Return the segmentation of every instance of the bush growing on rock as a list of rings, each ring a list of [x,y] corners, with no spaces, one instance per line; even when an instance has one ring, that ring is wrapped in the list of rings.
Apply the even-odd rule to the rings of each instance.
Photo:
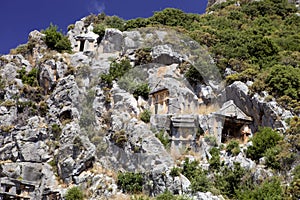
[[[140,115],[140,119],[146,123],[149,123],[150,121],[151,115],[151,111],[146,109],[146,110],[143,111]]]
[[[22,81],[25,84],[29,85],[33,87],[38,86],[38,82],[37,78],[38,74],[38,69],[33,67],[31,71],[27,73],[25,67],[21,68],[23,69],[17,71],[19,74],[18,78],[19,77]]]
[[[233,169],[226,166],[224,166],[216,176],[216,180],[215,182],[217,189],[221,191],[221,193],[227,196],[228,197],[233,197],[236,195],[236,191],[240,186],[240,185],[242,182],[242,178],[243,178],[245,174],[245,170],[240,166],[240,163],[234,163]]]
[[[98,24],[94,26],[93,32],[99,35],[100,39],[100,40],[104,37],[105,33],[105,27],[106,29],[105,25],[101,24]]]
[[[199,161],[195,161],[197,160],[190,162],[187,157],[183,165],[182,174],[189,179],[191,183],[190,188],[193,193],[200,192],[206,192],[210,190],[211,186],[211,184],[209,180],[206,175],[206,174],[203,170],[199,165]]]
[[[170,172],[170,176],[175,177],[180,175],[181,169],[177,167],[174,166],[171,170]]]
[[[60,126],[57,124],[53,124],[51,128],[52,133],[55,139],[55,140],[59,140],[59,138],[61,134],[62,130]]]
[[[267,199],[278,200],[284,199],[284,193],[282,188],[280,184],[280,182],[278,178],[272,178],[272,179],[264,181],[261,185],[255,185],[251,187],[251,186],[247,188],[242,188],[238,190],[236,190],[237,192],[237,199],[242,200],[263,200]]]
[[[133,93],[133,95],[137,100],[139,96],[143,97],[146,101],[147,100],[149,96],[150,88],[148,84],[149,83],[140,83],[140,85],[139,83]]]
[[[266,82],[269,87],[270,92],[277,95],[277,96],[281,96],[286,95],[294,99],[299,100],[300,98],[300,86],[299,88],[300,82],[300,69],[290,66],[278,65],[274,65],[276,66],[272,67],[270,73],[266,79]]]
[[[246,153],[248,157],[252,159],[257,161],[262,157],[263,157],[266,150],[270,148],[275,147],[278,142],[278,141],[282,140],[282,136],[277,132],[268,127],[264,128],[260,128],[258,132],[256,133],[252,139],[252,143],[253,145],[248,148]]]
[[[66,200],[83,200],[84,198],[84,196],[82,190],[77,187],[73,187],[69,189],[66,194],[65,199]]]
[[[232,140],[227,144],[226,149],[226,151],[231,154],[235,156],[239,154],[240,152],[239,141],[237,140]]]
[[[166,190],[166,191],[156,197],[156,200],[191,200],[190,198],[185,196],[179,195],[175,195],[170,192],[171,191]]]
[[[112,87],[112,81],[115,80],[116,80],[125,75],[132,67],[129,60],[128,59],[124,59],[119,62],[113,61],[109,69],[109,73],[107,74],[103,74],[100,76],[101,80],[101,82],[106,84],[109,86],[107,87]]]
[[[170,142],[170,138],[166,135],[165,136],[165,132],[162,130],[155,134],[155,135],[160,141],[163,145],[165,148],[165,149],[169,149],[171,144]]]
[[[209,159],[209,163],[210,165],[209,164],[210,169],[217,170],[219,170],[221,165],[220,158],[220,152],[218,148],[214,147],[210,150],[211,157],[212,156],[210,160]]]
[[[48,48],[55,50],[59,52],[66,51],[70,52],[71,50],[71,44],[67,37],[63,35],[64,34],[60,31],[58,31],[58,27],[52,24],[50,24],[50,26],[45,30],[41,32],[44,33],[46,35],[44,39],[46,44],[47,44]]]
[[[151,50],[153,49],[149,48],[140,48],[142,49],[138,49],[135,53],[135,57],[136,61],[135,60],[135,65],[142,65],[147,64],[152,62]]]
[[[119,173],[117,179],[117,185],[124,191],[130,193],[137,193],[142,192],[143,186],[143,177],[141,173],[126,172],[124,173]]]

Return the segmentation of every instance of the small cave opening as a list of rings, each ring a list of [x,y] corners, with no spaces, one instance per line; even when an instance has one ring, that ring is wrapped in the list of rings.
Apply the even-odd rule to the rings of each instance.
[[[60,118],[60,122],[64,122],[65,121],[73,119],[72,118],[72,111],[70,110],[67,110],[63,111],[60,115],[59,120]]]

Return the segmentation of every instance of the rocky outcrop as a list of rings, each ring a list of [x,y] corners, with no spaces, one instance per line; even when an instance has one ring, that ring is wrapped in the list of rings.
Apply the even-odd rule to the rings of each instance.
[[[238,81],[226,87],[224,95],[226,95],[228,100],[233,100],[234,102],[242,111],[253,119],[253,124],[250,125],[251,129],[253,133],[257,131],[259,126],[266,127],[272,127],[272,128],[284,131],[287,127],[285,120],[292,117],[292,113],[279,106],[275,101],[267,102],[266,103],[265,99],[268,95],[261,96],[258,94],[250,95],[248,87],[245,83]]]
[[[185,194],[189,192],[190,182],[186,177],[180,174],[177,176],[171,176],[170,174],[171,170],[161,171],[154,170],[149,173],[146,174],[144,178],[145,178],[147,183],[145,187],[145,191],[151,196],[155,196],[166,191],[166,190],[171,192],[174,194]]]
[[[168,151],[155,135],[159,131],[164,131],[166,138],[184,140],[199,146],[194,149],[204,169],[209,169],[208,161],[212,156],[209,151],[215,145],[215,141],[208,141],[200,134],[208,134],[221,127],[213,123],[212,116],[223,113],[217,111],[223,105],[212,105],[214,101],[218,103],[230,100],[253,120],[251,127],[253,133],[260,126],[269,126],[276,129],[286,130],[285,119],[291,117],[291,113],[283,109],[274,101],[266,102],[264,96],[256,94],[250,96],[248,86],[240,81],[228,86],[222,93],[215,93],[221,87],[217,79],[212,81],[208,80],[192,86],[187,82],[182,70],[184,63],[191,61],[192,64],[203,63],[198,51],[192,51],[199,47],[190,39],[178,37],[173,31],[151,29],[120,32],[115,29],[106,29],[104,37],[94,50],[88,49],[73,54],[47,53],[45,44],[43,41],[44,35],[37,31],[30,33],[29,40],[34,43],[33,61],[22,55],[11,55],[1,56],[0,76],[5,80],[0,95],[0,178],[7,177],[7,183],[26,181],[36,188],[31,195],[31,199],[42,199],[41,195],[57,190],[62,196],[68,191],[60,186],[62,182],[68,186],[72,184],[78,185],[87,190],[92,199],[109,198],[122,192],[116,183],[116,172],[122,171],[141,172],[145,180],[144,190],[153,197],[167,190],[175,194],[186,194],[195,199],[224,199],[220,196],[214,196],[210,192],[190,194],[190,181],[182,175],[171,176],[171,170],[179,156],[171,154],[175,151]],[[242,152],[236,156],[229,155],[225,152],[221,152],[221,159],[226,166],[233,167],[236,161],[244,168],[249,170],[260,169],[252,176],[258,181],[271,174],[247,158]],[[132,67],[131,71],[113,81],[111,86],[100,81],[100,75],[109,72],[112,60],[118,61],[129,58]],[[83,19],[75,24],[68,34],[74,49],[78,42],[78,36],[92,31],[92,25],[86,25]],[[133,96],[131,86],[140,83],[148,83],[151,93],[151,99]],[[19,75],[23,66],[27,74],[34,68],[38,69],[38,86],[28,84]],[[151,59],[140,67],[138,63],[137,50],[144,50]],[[152,112],[150,123],[146,123],[141,120],[141,113],[147,110]],[[207,63],[213,64],[211,57],[201,48]],[[184,153],[192,149],[172,143]],[[162,113],[157,113],[157,104],[164,104],[161,109]],[[153,95],[161,89],[165,91],[164,95]],[[203,65],[201,69],[205,69],[210,66]],[[191,59],[196,57],[201,59],[195,61]],[[186,129],[192,130],[190,136]],[[178,47],[179,41],[184,44]],[[149,45],[153,45],[149,51]]]

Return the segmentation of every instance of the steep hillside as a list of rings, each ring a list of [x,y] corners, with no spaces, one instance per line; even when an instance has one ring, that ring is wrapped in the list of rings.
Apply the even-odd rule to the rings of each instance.
[[[300,15],[294,5],[282,0],[266,0],[262,1],[229,1],[211,6],[204,15],[188,14],[176,9],[168,8],[146,19],[140,18],[126,21],[116,16],[90,15],[69,26],[67,35],[63,35],[56,26],[51,25],[44,31],[34,31],[29,34],[28,43],[20,46],[0,58],[0,199],[115,199],[221,199],[300,199],[300,152],[300,107],[299,103],[300,93],[299,50]]]

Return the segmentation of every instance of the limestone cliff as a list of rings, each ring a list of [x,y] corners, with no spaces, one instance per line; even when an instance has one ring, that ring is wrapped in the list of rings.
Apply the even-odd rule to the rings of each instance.
[[[207,192],[191,193],[189,180],[183,175],[174,175],[171,169],[180,163],[183,158],[200,159],[202,167],[209,166],[207,159],[211,159],[210,150],[213,146],[204,138],[203,134],[216,136],[218,145],[226,140],[224,130],[233,134],[227,136],[241,138],[241,128],[247,125],[250,136],[261,126],[268,126],[280,130],[287,130],[285,119],[292,117],[291,112],[280,107],[275,101],[265,102],[263,96],[256,94],[251,96],[248,92],[248,85],[238,82],[225,86],[212,58],[206,49],[191,39],[174,31],[163,28],[147,28],[122,32],[116,29],[106,29],[102,39],[92,32],[92,24],[84,25],[84,19],[77,22],[68,35],[73,47],[73,53],[59,53],[48,49],[43,39],[45,35],[37,31],[30,32],[29,43],[33,45],[31,51],[20,54],[3,55],[0,59],[0,73],[1,77],[0,108],[0,198],[21,197],[32,199],[61,199],[73,184],[85,189],[85,194],[89,199],[110,198],[120,199],[124,191],[117,186],[116,173],[128,171],[142,173],[146,183],[143,187],[144,192],[154,196],[167,190],[177,194],[186,194],[195,199],[224,199]],[[256,167],[262,171],[258,176],[264,173],[270,175],[263,168],[258,166],[241,152],[238,156],[231,157],[224,153],[222,157],[230,167],[235,162],[240,162],[244,168],[252,169]],[[200,81],[191,84],[185,74],[194,66],[204,78]],[[120,77],[113,77],[111,81],[104,78],[119,73],[125,65],[129,70]],[[228,101],[233,105],[232,110],[226,108]],[[144,84],[148,86],[139,93],[140,86]],[[188,156],[188,152],[193,152],[194,157]],[[216,3],[209,0],[209,5]],[[234,129],[230,125],[238,127]]]

